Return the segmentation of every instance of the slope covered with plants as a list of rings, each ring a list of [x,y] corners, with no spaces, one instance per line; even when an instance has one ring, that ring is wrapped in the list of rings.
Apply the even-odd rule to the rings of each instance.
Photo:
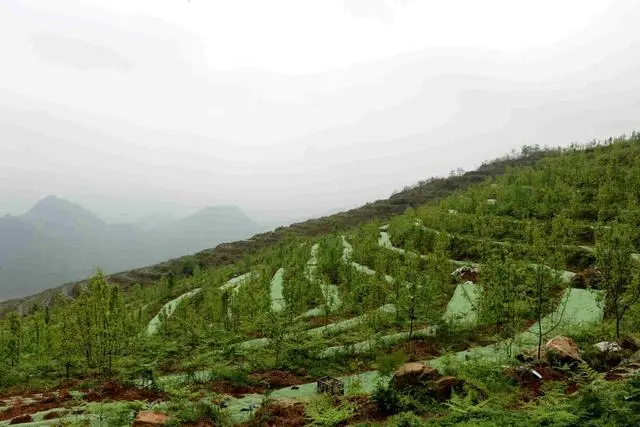
[[[640,422],[640,382],[638,378],[640,306],[640,135],[600,143],[554,150],[523,149],[523,160],[514,160],[504,173],[476,178],[453,177],[444,195],[432,196],[438,187],[431,184],[406,190],[400,198],[416,197],[398,214],[380,208],[380,215],[344,216],[308,225],[314,232],[300,232],[302,225],[272,234],[273,242],[211,266],[199,262],[186,270],[171,270],[150,285],[134,284],[125,289],[98,273],[74,300],[58,295],[54,304],[33,308],[26,316],[11,311],[0,322],[0,397],[0,425],[21,416],[39,420],[50,411],[72,423],[105,421],[109,425],[129,425],[140,411],[150,410],[169,415],[168,423],[198,425],[246,424],[293,425],[631,425]],[[451,385],[437,393],[427,383],[411,388],[401,387],[399,367],[405,362],[428,361]],[[571,358],[552,358],[544,343],[560,334],[578,344]],[[327,376],[344,378],[345,395],[331,398],[316,393],[316,380]],[[593,346],[608,341],[606,352]],[[424,196],[427,203],[412,203]]]

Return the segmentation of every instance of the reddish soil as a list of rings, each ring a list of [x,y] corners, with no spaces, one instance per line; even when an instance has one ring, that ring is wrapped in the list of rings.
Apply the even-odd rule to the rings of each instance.
[[[235,397],[241,397],[246,394],[253,394],[251,393],[261,394],[265,392],[265,387],[261,386],[252,385],[244,384],[234,384],[227,380],[217,380],[210,383],[211,390],[217,393],[222,394],[228,394]]]
[[[532,367],[542,375],[543,380],[550,381],[562,381],[567,379],[567,373],[562,371],[551,368],[546,366],[539,365]]]
[[[215,425],[209,420],[202,419],[194,422],[184,423],[183,422],[182,426],[193,427],[215,427]]]
[[[260,408],[253,419],[242,424],[241,427],[302,427],[308,425],[308,421],[305,416],[303,404],[299,402],[291,403],[282,403],[272,402]]]
[[[407,357],[407,361],[420,361],[436,357],[440,355],[440,350],[436,342],[429,340],[413,340],[410,342],[406,342],[396,346],[391,349],[390,352],[402,352]]]
[[[623,379],[625,377],[614,373],[608,372],[604,375],[604,379],[608,381],[615,381]]]
[[[567,373],[542,365],[537,365],[530,367],[541,374],[543,379],[539,381],[533,381],[521,382],[521,393],[519,393],[519,400],[523,402],[529,402],[545,394],[541,389],[544,382],[548,382],[563,381],[567,379]],[[578,389],[572,390],[572,386],[578,387],[573,383],[565,389],[565,394],[569,394]]]
[[[572,383],[568,384],[564,391],[566,395],[570,395],[578,391],[580,387],[577,383]]]
[[[21,416],[20,416],[13,418],[10,422],[11,425],[18,424],[34,422],[31,416],[29,415],[23,415]]]
[[[373,422],[378,423],[386,419],[387,415],[379,413],[378,409],[374,401],[368,396],[351,396],[346,399],[356,405],[357,410],[354,416],[348,420],[348,425],[363,424]]]
[[[264,333],[261,331],[255,330],[257,331],[251,331],[247,333],[247,336],[252,339],[262,338],[265,337]]]
[[[230,381],[221,379],[209,382],[210,390],[222,394],[227,394],[236,397],[254,393],[261,394],[267,389],[275,389],[308,383],[314,380],[308,377],[281,370],[268,370],[270,371],[255,372],[249,375],[249,379],[252,384],[237,384]]]
[[[61,393],[60,395],[48,394],[43,396],[36,402],[24,404],[21,398],[15,399],[13,406],[1,412],[0,413],[0,420],[6,420],[37,413],[45,411],[63,406],[65,402],[72,400],[68,393]]]
[[[255,382],[263,384],[269,388],[281,388],[308,383],[314,380],[308,377],[299,376],[291,372],[280,370],[270,370],[272,371],[257,372],[249,375],[249,379]]]
[[[114,401],[133,401],[137,400],[154,401],[165,399],[165,394],[148,389],[132,388],[128,388],[116,381],[105,381],[100,389],[83,390],[86,394],[86,400],[91,402]]]
[[[312,328],[318,327],[337,322],[345,319],[335,316],[329,316],[328,320],[325,316],[323,316],[318,317],[313,317],[309,318],[309,326]]]

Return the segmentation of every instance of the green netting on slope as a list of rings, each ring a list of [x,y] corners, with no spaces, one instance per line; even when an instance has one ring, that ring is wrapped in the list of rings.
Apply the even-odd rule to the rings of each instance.
[[[335,333],[346,330],[351,329],[364,323],[369,319],[371,315],[380,314],[391,314],[395,312],[395,305],[391,304],[387,304],[369,313],[345,320],[309,330],[304,332],[305,335],[314,336],[319,336],[319,335]]]
[[[162,312],[169,318],[173,313],[178,305],[183,299],[188,298],[200,292],[200,287],[191,291],[181,295],[165,304],[158,314],[149,322],[147,329],[147,335],[154,335],[159,329],[162,323],[161,318]]]
[[[363,354],[371,352],[380,347],[394,344],[399,342],[408,340],[409,336],[409,332],[400,332],[396,333],[373,338],[353,344],[330,347],[317,354],[319,358],[329,358],[341,354]],[[430,336],[435,334],[436,330],[435,326],[431,326],[413,331],[412,337]]]
[[[341,238],[343,246],[343,252],[342,259],[345,264],[348,264],[350,259],[352,258],[353,251],[353,247],[351,245],[347,240],[345,236],[341,236]]]
[[[249,272],[231,279],[219,288],[222,291],[232,288],[236,288],[247,282],[258,275],[254,272]]]
[[[191,297],[202,290],[198,288],[181,295],[165,304],[163,307],[153,319],[149,323],[147,329],[147,334],[154,335],[159,329],[162,323],[160,319],[163,312],[167,317],[171,316],[179,304],[183,299]],[[232,288],[238,289],[237,288],[248,281],[256,275],[256,273],[250,272],[231,279],[219,288],[224,291],[224,290]]]
[[[447,306],[443,319],[450,321],[453,321],[461,325],[473,325],[477,320],[477,305],[481,295],[481,287],[471,282],[466,282],[457,286],[452,297]]]
[[[271,307],[274,312],[279,312],[283,310],[285,305],[285,301],[283,293],[284,275],[284,269],[280,268],[275,274],[271,281],[270,285]]]
[[[337,285],[328,284],[324,283],[319,284],[324,299],[330,302],[330,312],[334,312],[342,306],[342,302],[339,289]],[[320,306],[310,309],[299,316],[295,319],[297,320],[301,318],[316,317],[322,316],[326,314],[325,310],[324,305],[320,305]]]
[[[393,245],[390,238],[389,233],[385,231],[381,231],[380,234],[379,238],[378,243],[379,246],[387,249],[392,250],[401,254],[405,254],[406,252],[404,249],[398,248],[394,246]]]
[[[543,319],[543,326],[553,324],[560,319],[560,326],[553,331],[553,335],[564,333],[602,321],[603,315],[603,308],[601,303],[600,292],[581,289],[569,289],[565,294],[561,302],[555,312]],[[452,360],[462,362],[476,358],[490,358],[499,360],[507,358],[507,349],[504,342],[488,346],[475,348],[454,354]],[[352,382],[357,381],[360,385],[360,390],[369,393],[375,390],[376,384],[379,379],[377,370],[360,374],[343,377],[347,391]],[[307,383],[294,390],[290,387],[275,391],[271,396],[278,397],[299,398],[316,395],[316,383]],[[528,330],[518,335],[511,350],[513,353],[536,344],[533,331],[538,327],[534,325]],[[441,370],[450,359],[445,356],[428,361],[431,365]],[[244,399],[238,399],[240,407]],[[382,379],[387,382],[390,379]]]
[[[458,324],[471,325],[477,321],[476,307],[481,293],[480,287],[470,282],[468,282],[457,286],[454,294],[448,304],[443,319],[457,322]],[[350,345],[336,346],[325,349],[319,355],[320,358],[328,358],[340,354],[361,354],[370,352],[381,346],[394,344],[409,338],[409,332],[405,331],[374,338]],[[433,325],[413,331],[412,336],[416,337],[425,336],[432,336],[437,331]]]
[[[347,240],[345,236],[342,236],[341,235],[344,249],[343,256],[343,262],[348,263],[352,257],[353,249],[351,245]],[[351,261],[350,264],[355,270],[361,273],[371,276],[375,275],[376,271],[366,266],[353,261]],[[394,279],[390,275],[385,275],[384,278],[387,283],[393,283]]]
[[[312,247],[310,253],[310,258],[307,263],[305,270],[305,275],[308,281],[312,282],[316,279],[317,263],[317,257],[319,249],[319,244],[315,243]]]
[[[543,336],[543,340],[561,334],[567,334],[578,329],[602,322],[604,312],[601,300],[602,291],[570,288],[566,291],[555,312],[547,316],[541,321],[543,333],[551,331]],[[456,361],[465,361],[477,358],[500,360],[508,360],[509,353],[514,354],[523,350],[537,345],[539,324],[535,323],[528,330],[518,334],[512,342],[504,341],[488,346],[474,348],[454,354]],[[430,361],[431,365],[440,369],[445,361],[444,357]]]
[[[396,252],[402,254],[406,254],[414,256],[419,256],[423,259],[427,259],[427,256],[413,252],[408,252],[403,249],[395,247],[392,243],[389,236],[388,232],[381,231],[380,234],[379,243],[378,241],[379,246]],[[566,283],[570,283],[573,278],[576,274],[572,272],[564,270],[554,270],[547,266],[542,266],[547,269],[553,272],[559,274],[560,278]],[[466,265],[473,266],[478,266],[481,264],[465,261],[453,260],[449,260],[452,264],[462,266]],[[533,266],[536,266],[536,264],[529,264]],[[638,259],[640,260],[640,254]]]
[[[324,299],[329,302],[329,309],[332,312],[338,309],[342,306],[342,302],[339,291],[338,286],[333,284],[321,283],[319,285]],[[317,272],[317,259],[319,248],[319,244],[312,245],[310,257],[307,263],[305,270],[305,275],[308,281],[313,283],[317,281],[316,270]],[[297,318],[314,317],[320,316],[326,314],[323,305],[309,310]]]
[[[372,315],[381,314],[391,314],[395,312],[395,305],[391,304],[387,304],[369,313],[338,322],[315,328],[293,334],[288,335],[300,337],[308,336],[315,337],[324,335],[333,334],[354,328],[366,322]],[[268,346],[271,341],[267,338],[260,338],[237,344],[237,348],[245,350],[261,348]]]

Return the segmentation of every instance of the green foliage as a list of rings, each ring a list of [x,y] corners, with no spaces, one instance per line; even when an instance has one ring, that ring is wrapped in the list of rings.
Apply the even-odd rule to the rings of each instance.
[[[181,423],[207,419],[224,424],[226,415],[216,407],[193,405],[194,396],[214,381],[240,387],[257,384],[248,374],[277,367],[314,378],[377,368],[385,378],[408,358],[424,356],[391,351],[380,336],[434,326],[437,351],[455,351],[498,341],[509,343],[518,331],[553,312],[565,287],[555,270],[579,271],[597,264],[602,272],[609,320],[602,327],[571,331],[583,349],[621,332],[634,333],[640,317],[638,267],[630,255],[640,248],[640,136],[610,144],[550,151],[524,150],[526,156],[485,165],[478,172],[430,182],[398,194],[389,200],[326,220],[313,221],[191,256],[118,281],[131,284],[131,277],[145,284],[153,276],[154,286],[132,286],[124,293],[99,272],[84,286],[74,288],[75,301],[58,296],[50,309],[34,306],[23,315],[14,313],[0,319],[0,387],[56,382],[65,377],[117,376],[138,379],[141,367],[152,369],[159,378],[173,371],[184,374],[181,380],[161,382],[171,401],[168,407]],[[581,365],[569,378],[582,388],[572,396],[565,395],[560,384],[545,385],[544,396],[525,405],[519,399],[520,387],[503,374],[501,365],[474,360],[464,363],[451,359],[442,370],[466,381],[466,390],[443,405],[400,394],[380,383],[372,396],[381,414],[401,414],[388,422],[400,425],[635,425],[638,390],[635,380],[604,383],[593,369]],[[462,329],[439,319],[454,289],[453,260],[480,262],[479,327]],[[317,426],[345,423],[355,409],[344,402],[335,405],[326,399],[309,403],[307,413]],[[395,319],[371,315],[364,323],[344,332],[310,336],[304,331],[371,312],[389,302],[396,305]],[[319,358],[320,352],[333,345],[353,346],[370,338],[381,344],[366,355],[349,354],[333,359]],[[162,316],[162,327],[154,337],[141,332],[166,303],[198,287],[201,291]],[[278,268],[284,268],[283,310],[272,309],[270,279]],[[378,245],[379,228],[393,212],[388,231],[393,243],[409,252],[391,251]],[[324,283],[335,285],[342,304],[338,309],[320,310],[327,302]],[[228,279],[252,271],[256,276],[231,291],[219,290]],[[319,243],[316,278],[307,277],[311,246]],[[240,350],[237,344],[254,339],[266,340],[254,350]],[[353,247],[352,264],[344,261],[343,234]],[[539,339],[555,331],[556,318],[539,331]],[[520,165],[505,171],[505,164]]]
[[[597,263],[601,273],[601,283],[606,293],[606,304],[607,312],[616,320],[616,337],[620,338],[620,326],[624,316],[630,308],[640,300],[640,272],[631,257],[633,249],[631,241],[632,232],[631,227],[621,224],[613,224],[608,228],[602,230],[597,241],[596,250]]]
[[[143,402],[112,402],[108,403],[88,403],[84,413],[96,415],[99,425],[118,426],[124,426],[131,425],[135,418],[135,413],[145,407]]]
[[[208,421],[213,423],[213,425],[222,427],[231,425],[231,419],[228,413],[216,405],[203,401],[199,401],[194,403],[190,402],[184,404],[183,408],[178,411],[168,424],[170,426],[178,426],[183,425],[186,423],[195,423],[199,421]]]
[[[334,427],[340,425],[352,417],[355,411],[354,405],[344,399],[336,403],[332,399],[327,396],[318,396],[308,401],[305,405],[305,413],[311,420],[310,426],[327,427]]]
[[[378,370],[379,374],[383,377],[388,377],[392,376],[395,370],[405,363],[406,359],[405,355],[401,352],[396,351],[396,352],[381,355],[376,358],[376,363]]]
[[[372,394],[372,400],[375,402],[378,413],[390,415],[397,414],[403,410],[400,394],[393,388],[385,386],[379,383]]]
[[[424,420],[412,412],[404,412],[389,418],[387,425],[391,427],[421,427],[425,425]]]

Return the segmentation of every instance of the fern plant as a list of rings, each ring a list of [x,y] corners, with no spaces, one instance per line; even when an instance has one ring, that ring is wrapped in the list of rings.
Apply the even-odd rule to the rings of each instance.
[[[336,407],[330,398],[326,396],[321,396],[307,402],[305,406],[305,415],[311,419],[310,426],[327,427],[334,427],[346,421],[352,417],[355,411],[354,405],[346,401],[341,401]]]

